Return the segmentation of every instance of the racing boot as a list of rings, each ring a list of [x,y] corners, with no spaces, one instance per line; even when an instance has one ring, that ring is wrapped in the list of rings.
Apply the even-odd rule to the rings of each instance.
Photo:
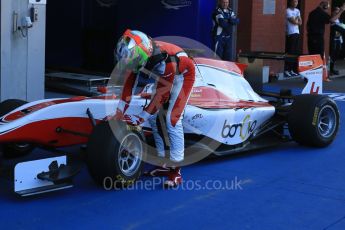
[[[146,171],[142,174],[145,176],[160,177],[164,176],[168,176],[170,172],[170,168],[165,164],[161,165],[163,166],[157,166],[152,169],[148,171]]]
[[[164,187],[167,188],[172,188],[176,187],[182,183],[181,167],[171,167],[168,175],[168,179],[164,182]]]

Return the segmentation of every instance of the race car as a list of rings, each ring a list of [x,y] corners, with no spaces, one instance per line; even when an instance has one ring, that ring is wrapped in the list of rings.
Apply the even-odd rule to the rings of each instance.
[[[289,90],[283,90],[279,93],[255,92],[243,76],[245,66],[241,64],[205,58],[194,58],[196,70],[196,82],[184,113],[183,124],[185,136],[185,164],[193,163],[202,159],[210,154],[221,155],[236,153],[293,140],[303,145],[326,147],[335,139],[339,126],[339,111],[334,101],[326,96],[322,95],[322,62],[319,55],[300,57],[300,73],[308,81],[302,95],[293,96]],[[147,121],[140,127],[129,126],[125,122],[112,119],[118,102],[116,95],[103,95],[94,97],[75,97],[67,99],[49,99],[27,103],[19,100],[8,100],[0,103],[0,140],[6,157],[17,157],[28,153],[36,146],[55,148],[86,143],[86,162],[90,174],[98,185],[111,184],[117,187],[128,186],[138,179],[141,174],[144,162],[155,163],[155,154],[154,145],[150,140],[151,128]],[[77,172],[67,166],[66,158],[57,157],[40,161],[19,163],[16,167],[15,191],[22,195],[30,195],[40,193],[43,187],[55,191],[59,185],[63,184]],[[138,114],[149,103],[154,85],[148,84],[135,94],[126,114]]]

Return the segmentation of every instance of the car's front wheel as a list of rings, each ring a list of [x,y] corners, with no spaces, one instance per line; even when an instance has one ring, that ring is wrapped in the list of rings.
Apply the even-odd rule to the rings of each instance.
[[[143,166],[143,160],[145,156],[145,145],[143,141],[143,136],[140,132],[129,129],[127,125],[120,121],[111,121],[113,129],[113,131],[108,122],[101,123],[95,127],[89,139],[87,146],[87,163],[90,174],[96,183],[105,187],[106,188],[120,188],[128,186],[134,183],[140,176]]]
[[[288,118],[289,131],[293,139],[300,144],[319,147],[325,147],[332,143],[336,136],[339,128],[340,121],[338,108],[335,102],[329,97],[322,95],[300,95],[295,97]]]

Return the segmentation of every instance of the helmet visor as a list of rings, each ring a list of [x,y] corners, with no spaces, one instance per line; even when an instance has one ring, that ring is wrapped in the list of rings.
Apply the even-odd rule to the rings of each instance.
[[[115,54],[115,58],[122,68],[126,67],[127,68],[137,71],[138,70],[145,65],[148,58],[148,55],[136,44],[135,40],[129,37],[125,36],[121,37],[117,45],[117,46]]]

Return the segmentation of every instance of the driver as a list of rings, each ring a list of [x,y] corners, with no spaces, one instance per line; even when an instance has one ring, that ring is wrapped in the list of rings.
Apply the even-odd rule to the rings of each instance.
[[[166,176],[169,178],[163,184],[167,187],[174,187],[179,185],[182,181],[181,170],[179,166],[184,159],[184,135],[182,123],[182,117],[195,80],[195,68],[192,61],[182,48],[172,44],[153,40],[145,34],[139,31],[132,30],[127,30],[120,39],[117,46],[115,54],[120,66],[125,65],[130,72],[125,80],[124,87],[116,112],[116,118],[123,118],[128,123],[134,125],[140,125],[147,119],[151,125],[158,155],[162,160],[159,166],[145,174],[152,176]],[[155,88],[153,96],[147,107],[139,115],[124,115],[129,105],[137,80],[140,71],[155,79]],[[163,108],[167,108],[165,123],[170,144],[170,161],[168,165],[164,162],[165,154],[164,136],[159,132],[158,111]]]

